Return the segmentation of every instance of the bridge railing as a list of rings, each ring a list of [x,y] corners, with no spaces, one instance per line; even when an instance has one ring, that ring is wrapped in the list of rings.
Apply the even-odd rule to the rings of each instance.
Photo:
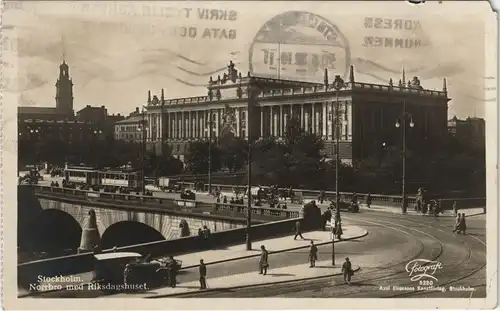
[[[86,200],[90,202],[94,201],[108,203],[114,203],[118,201],[129,202],[134,202],[154,205],[163,208],[177,208],[183,211],[193,212],[201,210],[211,213],[223,212],[231,214],[231,216],[238,216],[240,213],[246,215],[248,209],[246,205],[231,204],[223,203],[211,203],[201,201],[158,197],[152,196],[146,196],[134,194],[127,194],[100,192],[85,190],[67,188],[36,185],[31,185],[37,193],[56,194],[74,197]],[[270,216],[280,218],[296,218],[300,217],[301,212],[277,208],[261,207],[252,207],[252,213],[257,215]]]
[[[486,206],[486,197],[478,197],[476,198],[442,198],[442,204],[445,209],[451,209],[454,201],[456,201],[459,209],[479,207],[483,207]],[[395,206],[401,206],[402,202],[402,197],[397,195],[391,195],[371,194],[371,205]],[[320,194],[320,190],[297,189],[293,189],[294,193],[305,198],[312,198],[317,199]],[[212,188],[217,187],[223,192],[232,192],[237,189],[241,192],[245,191],[246,186],[236,185],[212,184]],[[340,200],[351,201],[354,193],[346,192],[340,192]],[[325,200],[333,200],[335,197],[335,191],[325,191]],[[417,200],[415,196],[407,196],[407,202],[409,206],[415,205]],[[367,193],[357,193],[358,200],[362,203],[366,202]],[[195,187],[194,183],[190,182],[183,182],[182,185],[193,190]],[[204,191],[208,191],[208,185],[204,184]],[[262,188],[267,189],[270,187],[264,185]],[[283,188],[279,188],[279,190],[288,190]]]
[[[371,194],[371,203],[374,205],[399,206],[402,202],[402,196],[389,195]],[[318,198],[320,194],[320,190],[296,189],[292,189],[296,195],[301,195],[306,198]],[[236,185],[212,184],[212,188],[217,187],[223,192],[232,192],[238,188],[242,193],[246,188],[246,186]],[[340,200],[352,201],[353,193],[347,192],[340,192]],[[335,191],[325,191],[325,200],[334,199],[335,197]],[[182,182],[181,185],[186,188],[193,189],[195,188],[195,184],[191,182]],[[358,193],[357,197],[363,204],[368,194],[364,193]],[[408,204],[416,204],[416,197],[410,196],[407,199]],[[204,191],[208,191],[208,185],[204,184]],[[267,186],[262,186],[262,188],[266,189],[270,188]],[[288,189],[282,188],[278,190],[285,191]]]

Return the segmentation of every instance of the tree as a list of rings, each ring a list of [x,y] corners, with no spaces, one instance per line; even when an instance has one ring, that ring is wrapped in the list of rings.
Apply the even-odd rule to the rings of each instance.
[[[262,184],[281,184],[285,177],[285,171],[287,170],[286,153],[283,145],[279,143],[272,137],[269,137],[256,141],[253,147],[253,154],[252,158],[253,170],[253,174],[255,177],[255,182]]]
[[[218,141],[218,149],[220,150],[221,158],[221,165],[231,171],[239,171],[243,169],[246,162],[247,162],[248,148],[248,143],[243,139],[239,137],[235,137],[232,133],[227,133],[224,135],[222,135]]]
[[[221,160],[220,151],[216,144],[212,143],[209,148],[209,142],[201,141],[197,141],[195,142],[191,142],[188,146],[188,151],[185,157],[186,170],[192,173],[197,174],[204,174],[208,173],[209,161],[209,154],[211,159],[211,167],[212,171],[218,171],[221,167]]]
[[[183,172],[184,166],[182,162],[178,159],[172,156],[171,152],[171,148],[165,144],[162,149],[163,154],[159,155],[152,152],[147,153],[146,161],[146,165],[145,169],[148,175],[151,175],[156,177],[165,176],[177,175]]]
[[[324,169],[321,164],[322,157],[321,152],[323,148],[323,142],[319,136],[304,131],[296,119],[293,119],[289,121],[285,131],[284,141],[280,142],[273,138],[265,138],[256,142],[254,149],[254,158],[256,178],[262,183],[278,184],[283,186],[302,187],[310,187],[317,188],[321,186],[322,182],[322,169]]]

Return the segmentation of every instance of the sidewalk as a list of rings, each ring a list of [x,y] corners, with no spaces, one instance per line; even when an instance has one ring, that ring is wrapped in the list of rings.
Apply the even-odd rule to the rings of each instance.
[[[372,205],[368,208],[365,204],[360,204],[361,211],[373,211],[388,212],[396,214],[401,214],[401,208],[399,207]],[[458,210],[458,213],[465,213],[466,217],[484,214],[484,210],[481,206],[477,208],[461,209]],[[438,218],[439,217],[455,217],[455,216],[452,210],[445,210],[443,214],[439,214]],[[407,210],[407,215],[416,215],[423,216],[422,214],[417,212],[410,206]]]
[[[176,256],[175,258],[182,261],[182,269],[198,266],[200,259],[204,259],[206,264],[212,264],[220,262],[229,261],[245,258],[260,256],[260,245],[264,245],[269,253],[281,252],[309,247],[311,239],[317,245],[319,245],[331,243],[331,234],[327,231],[313,231],[304,233],[303,232],[304,240],[298,238],[294,241],[292,233],[288,236],[257,241],[252,242],[252,251],[246,251],[246,244],[241,244],[219,249],[216,249]],[[367,235],[367,231],[365,229],[355,226],[346,223],[343,228],[342,240],[349,240],[363,237]]]
[[[401,208],[398,206],[390,206],[376,205],[372,204],[368,209],[365,203],[360,203],[360,207],[361,211],[371,211],[387,212],[397,214],[401,214]],[[484,214],[484,211],[482,207],[476,208],[462,209],[457,212],[461,213],[465,213],[466,216],[473,216],[477,215]],[[312,201],[316,201],[317,206],[324,210],[330,205],[327,203],[320,204],[317,199],[313,198],[304,198],[303,202],[306,204]],[[293,204],[288,200],[286,200],[289,210],[300,210],[303,206],[299,204]],[[413,206],[409,206],[407,210],[407,215],[422,215],[413,209]],[[445,210],[444,214],[438,215],[441,217],[454,217],[452,210]],[[225,196],[229,199],[235,195],[229,192],[221,192],[222,196]],[[209,194],[206,192],[196,192],[202,194]]]
[[[240,244],[223,248],[210,250],[175,256],[175,259],[182,260],[182,269],[186,269],[199,266],[199,259],[203,259],[207,265],[247,258],[260,256],[260,245],[265,245],[270,254],[305,248],[309,248],[311,239],[318,245],[331,243],[330,231],[314,231],[304,233],[303,232],[304,240],[298,239],[294,240],[292,235],[284,237],[267,239],[253,242],[253,250],[247,252],[245,244]],[[346,241],[363,237],[368,234],[367,230],[356,226],[347,225],[348,221],[343,228],[344,233],[342,236],[342,241]],[[65,277],[71,278],[74,282],[57,282],[58,285],[63,285],[64,288],[66,285],[89,284],[93,276],[92,272],[89,272]],[[18,297],[28,296],[32,295],[29,291],[25,289],[18,288]],[[41,286],[47,289],[40,292],[49,291],[49,282],[41,282]],[[336,243],[340,242],[335,238]]]
[[[324,261],[318,261],[315,268],[310,268],[307,263],[279,268],[270,268],[265,276],[255,272],[245,273],[215,278],[208,278],[207,283],[208,287],[207,291],[228,289],[246,287],[260,285],[269,285],[275,283],[282,283],[291,282],[299,280],[310,279],[339,275],[342,273],[341,268],[343,260],[339,261],[336,266],[331,266],[331,259]],[[166,287],[138,293],[124,293],[111,296],[114,298],[122,298],[126,297],[131,298],[159,298],[192,293],[200,291],[199,287],[200,285],[198,281],[193,281],[180,284],[175,288]],[[359,266],[354,265],[352,268],[356,271],[359,271]]]

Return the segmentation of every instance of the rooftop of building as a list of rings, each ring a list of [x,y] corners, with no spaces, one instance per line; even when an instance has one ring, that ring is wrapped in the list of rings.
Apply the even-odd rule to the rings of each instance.
[[[402,79],[395,85],[391,78],[386,85],[360,82],[356,82],[354,78],[354,68],[351,64],[348,81],[344,81],[338,74],[331,80],[328,79],[328,73],[325,69],[324,83],[318,83],[280,79],[275,79],[266,77],[252,76],[250,71],[245,77],[234,68],[234,64],[231,61],[228,67],[228,73],[224,73],[223,78],[219,75],[216,80],[211,77],[207,85],[207,96],[199,96],[169,99],[165,99],[164,94],[164,90],[162,88],[160,98],[157,95],[151,96],[151,91],[148,91],[147,109],[153,110],[157,107],[172,105],[195,104],[205,104],[215,102],[222,102],[248,99],[247,87],[254,86],[256,91],[255,95],[257,99],[269,99],[290,96],[305,96],[318,94],[333,94],[338,91],[342,92],[346,91],[350,92],[354,91],[363,92],[392,92],[404,95],[425,96],[444,98],[448,100],[446,80],[444,77],[442,91],[424,89],[420,82],[419,78],[415,76],[410,81],[405,81],[404,69]]]
[[[66,111],[62,111],[54,107],[41,107],[23,106],[19,106],[18,109],[18,113],[19,115],[26,114],[38,114],[43,115],[41,114],[49,115],[53,115],[57,114],[62,115],[66,115],[67,113]]]
[[[139,123],[143,121],[143,116],[141,115],[133,115],[135,116],[130,116],[127,118],[126,119],[115,122],[116,125],[131,124]]]
[[[460,119],[456,116],[447,121],[450,122],[458,122],[456,123],[463,122],[483,122],[486,121],[482,118],[476,117],[472,117],[468,116],[468,117],[464,119]]]
[[[34,119],[26,119],[21,121],[22,122],[27,123],[46,124],[68,124],[87,125],[93,125],[96,123],[87,121],[69,120],[54,120]]]

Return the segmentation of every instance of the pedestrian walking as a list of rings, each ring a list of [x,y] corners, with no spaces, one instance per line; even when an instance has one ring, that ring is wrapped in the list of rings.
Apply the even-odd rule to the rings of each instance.
[[[124,285],[126,286],[131,283],[131,269],[130,264],[127,264],[125,267],[123,274],[124,278]]]
[[[200,290],[205,289],[207,288],[206,281],[206,272],[207,274],[206,266],[203,259],[200,259],[199,272]]]
[[[452,209],[455,217],[457,216],[458,211],[457,207],[457,203],[458,202],[454,201]]]
[[[341,226],[341,222],[340,220],[337,224],[336,230],[335,234],[336,234],[338,240],[341,240],[341,236],[343,235],[342,224]]]
[[[352,269],[352,266],[350,261],[348,257],[347,258],[346,256],[345,261],[342,266],[342,271],[344,279],[344,283],[351,285],[350,280],[351,282],[351,278],[354,273]]]
[[[304,238],[301,233],[301,226],[300,221],[297,221],[295,224],[295,233],[294,240],[296,240],[299,235],[301,239],[305,239]]]
[[[172,256],[169,256],[169,263],[167,264],[167,268],[169,280],[169,285],[173,288],[175,288],[177,283],[176,280],[177,269],[176,266],[176,262]]]
[[[319,198],[320,204],[323,204],[323,202],[325,198],[325,192],[326,191],[322,190],[321,189]]]
[[[311,243],[309,254],[309,256],[310,268],[315,267],[315,262],[317,259],[318,248],[317,247],[314,243],[313,241],[309,242]]]
[[[459,228],[460,230],[461,218],[461,214],[458,214],[456,217],[456,221],[455,223],[453,232],[457,232],[457,230],[459,234],[460,233]]]
[[[371,199],[371,193],[368,193],[366,199],[366,204],[369,209],[371,206],[372,197]]]
[[[260,272],[258,273],[261,274],[265,275],[267,274],[267,270],[269,266],[268,259],[268,251],[266,250],[264,245],[261,245],[261,250],[262,250],[259,263]]]
[[[330,208],[328,208],[323,215],[322,230],[325,231],[326,231],[326,226],[327,222],[331,221],[332,216],[332,212],[331,212]]]
[[[465,213],[460,214],[462,215],[460,222],[459,228],[460,229],[458,230],[462,232],[462,234],[466,234],[466,224]]]

